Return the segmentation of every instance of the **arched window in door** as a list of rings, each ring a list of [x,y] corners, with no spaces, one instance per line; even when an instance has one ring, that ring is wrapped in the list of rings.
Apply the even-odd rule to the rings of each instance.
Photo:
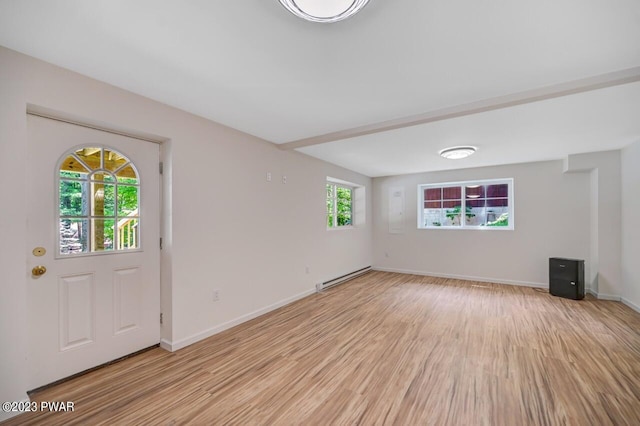
[[[139,213],[140,189],[140,180],[134,164],[123,154],[107,147],[84,147],[67,152],[61,159],[58,169],[58,236],[59,255],[69,255],[117,252],[140,248],[140,217]]]

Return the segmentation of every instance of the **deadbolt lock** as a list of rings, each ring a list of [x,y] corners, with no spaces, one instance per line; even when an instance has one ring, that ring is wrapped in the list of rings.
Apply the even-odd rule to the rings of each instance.
[[[46,249],[43,247],[35,247],[32,252],[34,256],[39,257],[44,256],[46,253]]]
[[[32,275],[35,276],[40,276],[45,274],[47,270],[45,266],[39,265],[40,266],[35,266],[32,270]]]

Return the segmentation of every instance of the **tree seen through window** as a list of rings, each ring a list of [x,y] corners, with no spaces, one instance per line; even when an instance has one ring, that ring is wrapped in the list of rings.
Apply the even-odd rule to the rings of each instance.
[[[333,183],[327,183],[326,187],[327,193],[327,227],[332,228],[352,225],[353,215],[352,211],[353,201],[353,189]]]

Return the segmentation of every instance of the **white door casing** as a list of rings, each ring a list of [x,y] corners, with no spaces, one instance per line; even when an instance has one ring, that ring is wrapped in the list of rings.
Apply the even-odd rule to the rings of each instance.
[[[29,378],[29,389],[36,388],[156,344],[160,341],[160,258],[159,245],[160,211],[159,145],[137,139],[35,116],[28,114],[28,164],[24,177],[27,181],[27,281],[29,350],[28,354]],[[71,148],[82,147],[107,147],[123,153],[135,164],[140,180],[140,250],[69,256],[59,255],[57,212],[58,207],[57,166],[62,156]],[[40,276],[32,276],[32,268],[39,265],[46,266],[47,272]],[[36,256],[31,250],[42,246],[47,252],[42,256]],[[16,177],[15,185],[23,177]]]

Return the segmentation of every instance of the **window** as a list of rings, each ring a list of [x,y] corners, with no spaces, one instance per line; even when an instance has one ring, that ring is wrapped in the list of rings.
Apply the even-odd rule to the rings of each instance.
[[[327,182],[326,186],[327,198],[327,228],[335,228],[352,226],[353,220],[353,188],[333,182]]]
[[[139,233],[140,220],[139,209],[139,178],[134,165],[122,154],[109,148],[97,147],[87,147],[74,150],[63,157],[58,169],[58,217],[59,255],[66,255],[102,252],[113,252],[140,248]]]
[[[418,228],[486,229],[514,229],[513,204],[513,179],[476,181],[419,185]]]

